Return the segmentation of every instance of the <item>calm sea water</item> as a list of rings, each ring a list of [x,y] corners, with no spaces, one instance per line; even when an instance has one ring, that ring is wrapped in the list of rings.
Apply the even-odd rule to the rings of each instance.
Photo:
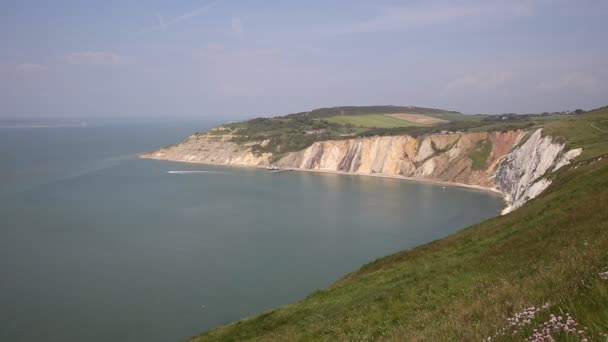
[[[0,341],[177,341],[222,324],[300,299],[316,289],[325,287],[373,259],[436,239],[499,213],[502,203],[498,196],[476,191],[377,178],[289,172],[272,175],[263,170],[206,166],[134,159],[134,154],[179,141],[205,124],[152,124],[106,125],[77,128],[0,129]],[[181,170],[214,171],[209,173],[169,174]]]

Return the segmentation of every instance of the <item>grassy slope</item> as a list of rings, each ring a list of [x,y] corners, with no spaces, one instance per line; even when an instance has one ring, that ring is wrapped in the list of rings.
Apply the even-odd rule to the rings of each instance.
[[[578,160],[586,159],[606,153],[608,149],[608,107],[605,107],[579,116],[567,116],[560,120],[551,121],[544,125],[544,133],[553,136],[564,137],[569,148],[576,148],[583,147],[583,153]]]
[[[471,159],[472,163],[472,170],[480,170],[485,169],[487,166],[486,160],[487,161],[492,151],[492,143],[488,138],[487,140],[483,140],[479,142],[475,148],[469,155]]]
[[[590,125],[607,130],[608,108],[547,125],[546,133],[560,135],[571,147],[585,147],[585,152],[576,166],[560,170],[553,184],[544,194],[509,215],[491,219],[440,240],[377,260],[348,275],[328,289],[316,292],[301,301],[228,326],[218,328],[198,337],[194,341],[221,340],[363,340],[376,339],[399,340],[480,340],[497,332],[504,326],[506,318],[530,305],[552,304],[543,314],[569,312],[588,329],[588,335],[598,341],[608,330],[608,281],[601,280],[598,274],[608,263],[608,160],[608,135]],[[532,333],[529,329],[513,337],[498,337],[503,340],[521,340]],[[602,161],[597,160],[599,155],[605,155]]]
[[[439,115],[446,115],[456,117],[461,117],[464,115],[458,112],[457,112],[431,108],[408,106],[396,106],[385,105],[381,106],[346,106],[314,109],[308,112],[304,112],[287,115],[287,117],[296,115],[306,115],[315,118],[325,118],[343,115],[352,115],[350,116],[361,115],[376,114],[380,113],[385,114],[398,113],[423,114],[432,116]]]
[[[426,126],[409,121],[395,118],[387,116],[383,114],[369,114],[365,115],[352,115],[338,116],[327,118],[327,121],[336,123],[344,125],[346,124],[350,124],[354,126],[365,127],[372,127],[385,128],[398,127],[421,126]]]
[[[451,112],[449,113],[434,113],[424,114],[426,115],[437,118],[445,120],[452,122],[459,121],[473,121],[478,122],[482,120],[484,118],[488,116],[486,115],[481,114],[473,115],[466,115],[459,113],[455,113]]]

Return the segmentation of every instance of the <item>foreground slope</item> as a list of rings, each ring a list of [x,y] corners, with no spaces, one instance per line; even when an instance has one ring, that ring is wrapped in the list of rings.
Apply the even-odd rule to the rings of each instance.
[[[374,339],[397,340],[481,340],[491,336],[495,340],[522,340],[532,335],[534,329],[544,322],[551,326],[550,314],[560,315],[565,323],[567,314],[577,321],[576,333],[565,334],[562,327],[549,332],[559,340],[605,340],[608,329],[608,222],[608,108],[545,126],[545,131],[561,138],[571,148],[582,147],[584,152],[575,163],[561,169],[554,176],[555,180],[543,194],[512,213],[475,225],[451,236],[416,248],[379,259],[346,276],[328,289],[317,291],[301,301],[206,333],[191,341],[234,340],[366,340]],[[526,310],[529,321],[519,318],[508,320],[532,305],[534,310]]]

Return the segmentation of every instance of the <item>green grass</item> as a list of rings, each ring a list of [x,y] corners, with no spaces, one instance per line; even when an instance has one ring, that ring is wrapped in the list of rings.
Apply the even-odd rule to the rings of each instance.
[[[285,117],[304,115],[314,118],[326,118],[343,115],[356,116],[354,115],[384,114],[395,114],[399,113],[410,114],[441,115],[451,115],[454,117],[463,116],[461,113],[453,111],[448,111],[440,109],[409,106],[400,106],[383,105],[379,106],[345,106],[326,108],[320,108],[305,112],[296,113],[288,115]]]
[[[207,332],[192,341],[230,341],[251,340],[274,341],[297,340],[307,341],[366,340],[421,341],[479,341],[498,332],[506,326],[506,319],[523,308],[550,303],[533,325],[537,324],[550,313],[560,314],[571,313],[587,331],[593,341],[605,340],[608,332],[608,281],[600,279],[598,274],[608,263],[608,148],[605,135],[589,125],[590,121],[603,130],[608,111],[603,109],[546,127],[546,133],[558,135],[570,146],[591,149],[574,165],[561,169],[549,189],[539,197],[510,214],[485,221],[443,239],[379,259],[346,276],[330,287],[313,293],[301,301]],[[498,340],[521,341],[532,333],[529,327],[515,335],[498,336]],[[563,336],[558,341],[572,341]],[[588,131],[585,124],[598,133]]]
[[[589,158],[603,154],[608,148],[608,106],[582,115],[571,115],[563,117],[561,120],[554,120],[543,125],[545,134],[553,136],[564,137],[566,143],[569,148],[574,148],[583,147],[583,153],[578,159],[580,160]]]
[[[492,144],[490,140],[481,140],[477,145],[473,151],[469,155],[472,161],[472,170],[481,170],[487,168],[487,160],[490,155],[492,151]]]
[[[325,119],[330,122],[345,125],[349,124],[358,127],[366,127],[373,128],[371,127],[382,128],[404,127],[417,126],[425,126],[427,125],[418,124],[410,121],[398,119],[381,114],[370,114],[366,115],[356,115],[350,116],[348,115],[332,117]]]
[[[472,128],[468,131],[473,132],[498,131],[512,130],[525,129],[531,129],[535,127],[540,127],[540,124],[538,122],[522,121],[518,121],[514,122],[494,122],[480,125]]]
[[[435,113],[425,114],[425,115],[436,118],[446,120],[451,122],[464,121],[471,121],[478,122],[487,117],[488,115],[481,114],[469,115],[462,114],[458,113],[453,113],[447,112],[449,113]]]

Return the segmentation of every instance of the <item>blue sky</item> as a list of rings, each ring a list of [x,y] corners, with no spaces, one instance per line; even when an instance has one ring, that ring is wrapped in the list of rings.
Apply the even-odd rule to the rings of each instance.
[[[49,116],[80,117],[106,116],[119,117],[167,116],[172,117],[198,117],[229,120],[246,117],[282,114],[326,106],[386,104],[427,106],[473,113],[531,112],[581,108],[590,109],[608,104],[608,1],[512,0],[485,0],[373,1],[369,0],[287,1],[220,0],[210,1],[5,1],[0,2],[0,117]]]

